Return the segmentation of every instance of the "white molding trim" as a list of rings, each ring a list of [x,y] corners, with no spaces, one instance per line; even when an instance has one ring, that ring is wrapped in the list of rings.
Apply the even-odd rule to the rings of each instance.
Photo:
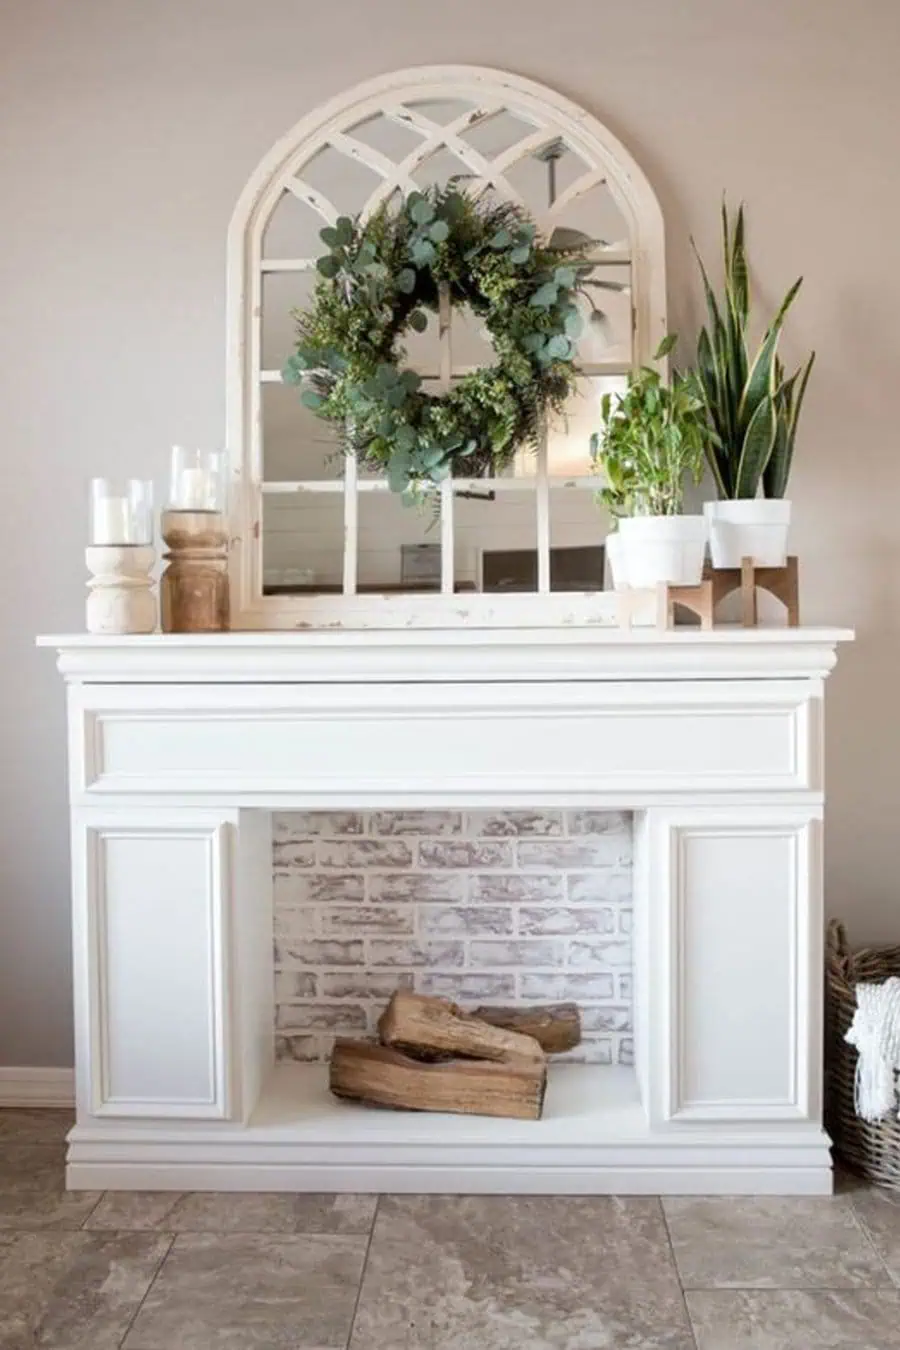
[[[11,1108],[72,1108],[75,1101],[75,1068],[57,1067],[0,1067],[0,1109]]]
[[[235,632],[219,635],[153,635],[106,638],[83,634],[40,636],[37,645],[57,648],[59,669],[69,684],[256,683],[440,683],[449,681],[560,680],[824,680],[835,665],[837,644],[854,638],[851,630],[832,628],[761,628],[721,627],[705,632],[695,628],[626,630],[572,626],[559,628],[525,625],[520,627],[456,629],[399,629],[286,632]],[[809,692],[821,699],[819,685]]]

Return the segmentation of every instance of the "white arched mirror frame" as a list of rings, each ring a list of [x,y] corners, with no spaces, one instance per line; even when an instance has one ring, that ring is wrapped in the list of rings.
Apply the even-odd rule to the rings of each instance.
[[[473,122],[505,111],[536,127],[535,134],[522,140],[522,155],[556,135],[589,166],[581,185],[605,182],[628,227],[632,317],[632,361],[648,362],[666,331],[665,241],[662,214],[651,185],[628,151],[597,119],[566,98],[533,81],[492,69],[464,66],[414,68],[377,77],[317,108],[279,141],[259,165],[237,203],[228,238],[227,441],[232,459],[231,623],[234,629],[347,628],[411,626],[542,626],[576,622],[609,623],[614,615],[609,593],[551,593],[549,575],[549,497],[545,454],[538,466],[536,488],[538,572],[537,591],[524,594],[453,594],[453,487],[446,483],[442,497],[441,541],[443,558],[440,594],[356,595],[357,478],[353,459],[347,458],[344,485],[335,489],[344,495],[344,593],[339,595],[264,595],[262,559],[263,479],[261,389],[265,379],[277,377],[262,368],[260,321],[264,272],[300,268],[299,259],[274,263],[263,258],[263,235],[273,212],[286,190],[297,193],[297,171],[322,147],[337,142],[348,156],[363,150],[369,167],[383,168],[384,185],[370,198],[369,209],[396,188],[405,193],[416,184],[394,164],[377,165],[379,156],[346,134],[369,115],[386,114],[399,121],[418,118],[425,152],[429,152],[429,132],[414,105],[456,99],[473,105]],[[502,176],[511,154],[488,160],[466,145],[465,152],[482,175],[481,186],[514,195]],[[335,210],[310,188],[304,198],[329,224]],[[449,127],[433,128],[430,149],[453,134]]]

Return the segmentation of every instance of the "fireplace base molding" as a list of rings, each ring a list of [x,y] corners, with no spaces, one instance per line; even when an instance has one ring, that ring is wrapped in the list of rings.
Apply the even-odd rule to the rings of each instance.
[[[555,1193],[824,1193],[831,1188],[829,1147],[821,1122],[823,685],[845,631],[815,629],[730,631],[668,633],[544,630],[282,634],[52,639],[68,688],[72,847],[77,1119],[69,1138],[67,1181],[72,1188]],[[329,1098],[322,1066],[273,1064],[271,810],[296,808],[451,808],[614,807],[635,812],[634,979],[635,1069],[562,1064],[552,1067],[544,1120],[529,1122],[378,1112]]]

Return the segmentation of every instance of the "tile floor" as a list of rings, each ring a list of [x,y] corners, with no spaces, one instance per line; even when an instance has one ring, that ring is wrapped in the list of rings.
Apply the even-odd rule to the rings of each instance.
[[[63,1191],[63,1137],[70,1119],[62,1112],[0,1111],[0,1350],[460,1350],[850,1350],[900,1350],[900,1199],[849,1183],[833,1199],[408,1197],[71,1193]]]

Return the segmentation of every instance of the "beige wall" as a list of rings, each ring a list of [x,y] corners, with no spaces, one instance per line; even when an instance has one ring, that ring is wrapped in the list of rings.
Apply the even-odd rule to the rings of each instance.
[[[641,162],[661,197],[669,232],[670,304],[674,327],[688,332],[697,314],[697,291],[687,245],[690,231],[713,256],[721,191],[748,199],[756,282],[770,300],[801,270],[807,277],[786,354],[820,350],[794,483],[806,621],[855,623],[860,637],[830,685],[828,895],[860,938],[900,937],[896,874],[900,580],[896,406],[900,362],[899,177],[896,130],[900,122],[900,7],[892,0],[676,0],[570,0],[558,8],[515,0],[459,0],[445,7],[412,0],[142,0],[0,0],[0,452],[3,456],[5,575],[0,591],[2,747],[0,967],[0,1063],[64,1064],[71,1056],[63,694],[49,655],[31,649],[35,631],[78,629],[83,623],[84,490],[90,474],[117,471],[162,476],[170,442],[218,442],[223,424],[224,241],[228,216],[247,176],[275,138],[318,102],[379,71],[425,62],[470,62],[502,66],[553,85],[604,119]]]

